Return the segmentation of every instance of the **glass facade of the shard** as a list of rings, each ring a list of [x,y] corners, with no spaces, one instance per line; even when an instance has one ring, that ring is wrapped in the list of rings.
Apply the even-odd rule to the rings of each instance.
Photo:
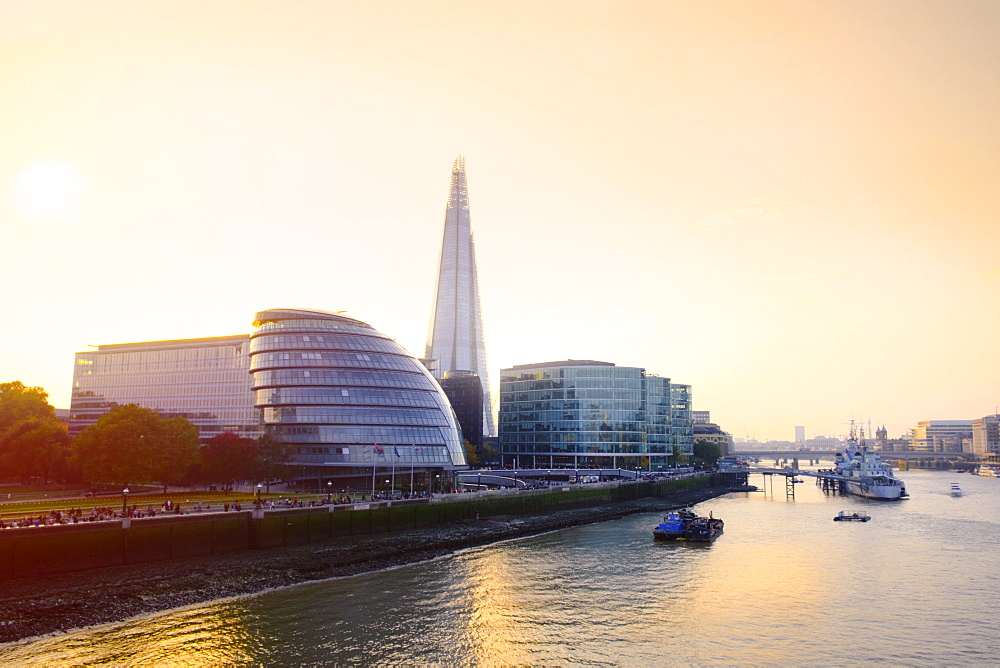
[[[449,372],[472,372],[478,375],[483,387],[483,432],[487,435],[495,434],[478,280],[475,247],[472,232],[464,158],[457,158],[452,169],[450,192],[445,215],[445,225],[440,255],[435,296],[425,357],[437,361],[433,366],[435,378],[441,379]]]

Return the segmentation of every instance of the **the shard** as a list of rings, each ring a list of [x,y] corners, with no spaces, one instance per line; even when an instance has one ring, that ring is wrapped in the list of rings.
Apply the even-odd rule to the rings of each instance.
[[[425,357],[437,361],[437,367],[431,371],[440,380],[449,372],[475,372],[483,385],[483,431],[486,436],[495,434],[478,280],[474,241],[472,233],[464,157],[459,156],[453,164],[435,294]]]

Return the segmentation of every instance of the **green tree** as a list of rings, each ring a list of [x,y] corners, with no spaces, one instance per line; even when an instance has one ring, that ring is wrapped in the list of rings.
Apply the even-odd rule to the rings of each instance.
[[[15,424],[0,436],[0,471],[12,478],[16,477],[23,483],[34,477],[42,478],[45,482],[49,482],[50,474],[54,471],[62,471],[68,454],[70,438],[64,427],[52,417],[31,417]]]
[[[16,424],[25,420],[36,418],[55,420],[54,408],[47,402],[48,394],[42,387],[26,387],[20,380],[6,383],[0,383],[0,434],[4,433]]]
[[[89,483],[112,483],[126,485],[130,483],[160,483],[166,486],[183,480],[198,460],[198,430],[184,418],[162,418],[155,411],[132,404],[116,407],[100,417],[97,423],[83,430],[74,441],[72,460]]]
[[[258,444],[255,440],[240,437],[231,433],[224,433],[211,438],[201,449],[202,463],[202,478],[206,483],[223,485],[229,491],[236,480],[252,480],[255,476]]]
[[[287,462],[290,455],[290,449],[287,444],[265,433],[257,441],[257,453],[255,469],[255,478],[259,481],[264,481],[268,492],[271,479],[279,479],[285,476]]]
[[[693,447],[693,455],[695,460],[700,463],[707,466],[714,466],[721,455],[721,450],[718,444],[707,440],[698,440]]]
[[[154,468],[154,477],[163,486],[165,494],[169,485],[176,485],[189,481],[192,475],[192,470],[200,461],[198,429],[184,417],[161,419],[158,428],[158,432],[155,437]]]

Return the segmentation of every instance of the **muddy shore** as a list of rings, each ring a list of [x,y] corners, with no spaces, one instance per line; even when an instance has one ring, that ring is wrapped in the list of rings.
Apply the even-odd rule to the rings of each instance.
[[[620,518],[625,515],[690,505],[726,493],[723,488],[702,488],[664,499],[648,499],[551,513],[541,516],[520,516],[501,519],[469,520],[398,533],[358,536],[293,547],[235,553],[204,558],[126,566],[45,577],[0,582],[0,644],[105,623],[122,621],[132,617],[233,596],[253,594],[283,586],[362,573],[439,557],[464,548],[589,523]]]

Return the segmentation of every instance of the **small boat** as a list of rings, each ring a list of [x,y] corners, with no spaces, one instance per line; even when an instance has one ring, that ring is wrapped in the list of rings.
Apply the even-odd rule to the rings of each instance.
[[[962,491],[958,483],[952,483],[950,493],[952,497],[958,497],[962,496]]]
[[[724,524],[722,520],[714,518],[710,513],[709,517],[699,517],[689,510],[682,510],[669,513],[665,516],[663,521],[653,529],[654,539],[682,542],[712,542],[723,532]]]
[[[744,485],[735,486],[728,488],[728,492],[755,492],[760,490],[757,486],[748,484]]]
[[[834,517],[834,521],[843,521],[866,522],[872,518],[864,513],[852,512],[854,513],[848,513],[842,510]]]

